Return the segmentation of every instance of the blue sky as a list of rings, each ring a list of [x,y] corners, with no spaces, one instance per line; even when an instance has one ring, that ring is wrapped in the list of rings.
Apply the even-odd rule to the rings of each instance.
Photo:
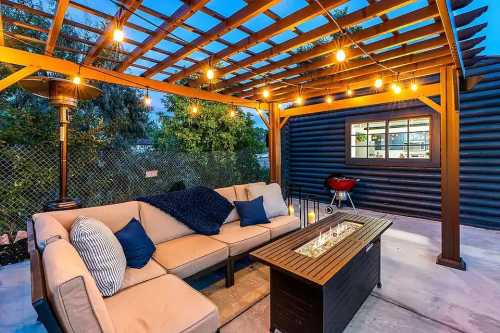
[[[473,25],[484,22],[488,22],[488,26],[482,33],[488,37],[480,46],[486,47],[483,55],[500,55],[500,19],[493,16],[500,14],[500,0],[475,0],[472,4],[456,12],[457,14],[487,5],[489,6],[488,12],[470,24]],[[213,0],[208,3],[207,7],[227,17],[242,8],[245,3],[241,0]],[[284,0],[270,9],[281,17],[286,16],[302,8],[308,4],[305,0]],[[143,4],[166,15],[171,15],[182,3],[178,0],[145,0]],[[116,7],[110,0],[75,0],[91,7],[96,8],[112,15],[117,11]],[[219,22],[204,14],[199,14],[190,18],[187,23],[205,31]],[[257,31],[272,23],[271,19],[261,14],[243,25],[251,30]],[[165,112],[161,103],[162,93],[150,92],[153,102],[152,118],[156,118],[158,114]],[[427,0],[418,0],[414,3],[390,13],[389,17],[398,16],[406,12],[426,5]],[[326,23],[325,18],[318,17],[302,24],[298,27],[305,32]],[[192,40],[198,36],[186,30],[178,28],[174,31],[174,35],[188,41]],[[234,43],[248,35],[241,31],[235,31],[222,37],[229,42]],[[367,5],[367,0],[351,0],[345,6],[351,12]],[[125,29],[126,36],[141,42],[145,38],[146,34],[130,29]],[[69,9],[68,15],[77,20],[88,21],[89,17],[81,12]],[[131,21],[146,28],[154,30],[155,26],[136,16],[132,16]],[[291,32],[286,32],[274,37],[273,41],[279,43],[296,36]],[[225,47],[219,43],[213,42],[204,48],[216,53]],[[175,51],[181,46],[164,41],[160,45],[164,50]],[[204,59],[209,55],[198,51],[191,56],[198,61]],[[162,24],[161,20],[143,13],[141,15],[156,24]],[[159,60],[166,56],[149,51],[146,55]],[[252,50],[258,52],[268,47],[264,42],[255,46]],[[258,126],[265,126],[253,110],[247,109],[253,114]],[[142,70],[135,68],[130,68],[128,72],[132,74],[140,74]],[[135,47],[131,45],[123,45],[124,49],[130,51]],[[376,24],[378,19],[369,20],[366,25]],[[144,61],[140,61],[136,63],[149,66],[153,64]],[[159,73],[154,79],[161,79],[167,76]],[[167,72],[175,72],[176,68],[168,68]],[[183,62],[178,65],[191,65],[187,62]]]

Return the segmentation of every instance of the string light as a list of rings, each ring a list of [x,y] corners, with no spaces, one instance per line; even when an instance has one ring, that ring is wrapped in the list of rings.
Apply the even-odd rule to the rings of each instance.
[[[412,82],[410,86],[410,89],[414,92],[416,92],[418,89],[418,84],[416,82]]]
[[[295,103],[298,105],[302,105],[304,101],[302,96],[300,95],[296,97]]]
[[[347,96],[351,97],[353,94],[353,90],[349,88],[348,88],[346,92]]]
[[[213,69],[212,68],[208,68],[206,74],[207,79],[209,80],[213,80],[215,76],[215,73]]]
[[[114,29],[113,34],[113,41],[120,43],[123,42],[124,38],[124,32],[118,27]]]
[[[382,88],[383,84],[383,80],[381,78],[377,78],[374,83],[375,88],[378,89]]]
[[[327,104],[331,104],[333,101],[333,97],[329,95],[328,94],[325,98],[325,101]]]
[[[397,83],[392,83],[391,88],[395,94],[400,94],[402,90],[400,85]]]
[[[337,49],[336,56],[336,60],[339,62],[344,62],[346,59],[346,53],[343,49],[339,49],[338,51]]]
[[[75,85],[79,85],[81,82],[81,77],[79,75],[75,75],[77,76],[73,77],[72,81]]]
[[[234,118],[236,115],[236,113],[234,109],[232,107],[229,114],[231,118]]]
[[[78,73],[76,76],[74,76],[72,80],[73,84],[77,85],[81,84],[81,78],[80,74],[81,70],[81,66],[79,66]]]
[[[270,92],[268,88],[264,88],[262,92],[263,97],[267,99],[268,98],[270,97]]]

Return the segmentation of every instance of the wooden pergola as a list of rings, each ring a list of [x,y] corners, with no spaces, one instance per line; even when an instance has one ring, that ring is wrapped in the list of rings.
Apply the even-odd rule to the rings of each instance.
[[[243,6],[227,17],[207,5],[209,0],[186,0],[169,16],[143,4],[141,0],[108,0],[118,8],[114,17],[75,0],[59,0],[53,13],[8,0],[0,0],[3,9],[8,7],[52,21],[49,30],[0,14],[0,27],[16,26],[43,33],[47,37],[41,41],[24,34],[9,34],[7,29],[0,30],[0,62],[22,67],[0,82],[0,91],[40,70],[58,73],[71,77],[78,75],[85,79],[174,94],[256,109],[269,130],[270,180],[281,182],[281,129],[290,117],[416,99],[440,113],[441,125],[441,141],[442,252],[438,259],[439,264],[464,269],[465,265],[460,257],[459,210],[459,87],[471,86],[475,80],[466,77],[465,67],[474,63],[481,49],[476,47],[485,37],[474,37],[484,28],[485,24],[462,28],[486,11],[485,7],[454,16],[453,11],[469,5],[474,0],[429,0],[423,7],[415,8],[416,0],[367,0],[366,5],[337,18],[332,11],[350,2],[346,0],[305,0],[304,6],[290,13],[279,15],[274,9],[282,0],[242,0]],[[123,42],[131,46],[131,52],[114,48],[113,34],[117,27],[131,29],[147,36],[141,41],[125,36]],[[106,22],[105,28],[98,28],[74,20],[67,15],[69,7]],[[60,33],[64,24],[99,36],[94,40],[80,39]],[[44,51],[39,54],[5,46],[10,38],[40,46]],[[206,14],[217,23],[208,29],[188,23],[190,17],[198,13]],[[161,22],[153,29],[133,22],[132,18],[147,15]],[[61,39],[76,40],[88,46],[86,52],[61,46]],[[58,58],[58,51],[72,52],[81,56],[80,64]],[[248,27],[247,22],[264,17],[270,23],[256,31]],[[197,36],[191,41],[182,40],[173,32],[177,29],[184,29]],[[323,96],[330,96],[336,99],[314,104],[301,105],[301,99],[314,100]],[[178,49],[170,52],[160,45],[165,41],[176,44]],[[99,67],[98,59],[113,63],[112,69]],[[305,30],[302,25],[317,19],[323,22]],[[237,32],[242,38],[231,42],[224,36]],[[372,88],[376,78],[383,79],[383,86],[376,90]],[[397,94],[388,87],[395,82],[403,89]],[[207,48],[212,43],[223,45],[216,53]],[[205,74],[209,69],[215,71],[215,79],[208,80]],[[409,89],[409,83],[422,82],[417,89]],[[119,52],[119,58],[108,58],[109,52]],[[343,50],[346,58],[339,61],[338,53]],[[162,57],[151,57],[151,51]],[[201,61],[195,54],[205,56]]]

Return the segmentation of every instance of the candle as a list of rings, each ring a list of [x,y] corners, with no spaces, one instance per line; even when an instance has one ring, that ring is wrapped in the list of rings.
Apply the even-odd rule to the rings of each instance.
[[[294,216],[295,215],[294,208],[293,204],[290,204],[288,208],[289,214],[290,216]]]
[[[316,217],[314,212],[312,211],[310,211],[307,216],[308,218],[308,223],[312,224],[315,223]]]

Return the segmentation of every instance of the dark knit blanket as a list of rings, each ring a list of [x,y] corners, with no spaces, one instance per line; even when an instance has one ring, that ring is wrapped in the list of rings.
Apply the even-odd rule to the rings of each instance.
[[[234,207],[229,201],[213,190],[202,186],[197,186],[185,190],[177,191],[156,195],[139,197],[137,200],[146,202],[172,216],[198,233],[206,235],[214,235],[219,233],[220,227]]]

